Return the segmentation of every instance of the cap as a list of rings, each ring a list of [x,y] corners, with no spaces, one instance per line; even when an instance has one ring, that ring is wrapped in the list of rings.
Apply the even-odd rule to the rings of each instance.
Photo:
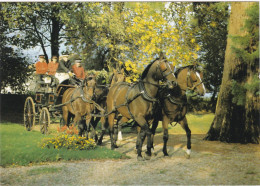
[[[69,52],[65,51],[66,52],[62,52],[62,55],[69,55]]]
[[[39,55],[39,58],[45,58],[45,56],[43,55]]]
[[[56,58],[56,59],[59,58],[55,55],[51,57],[53,58],[51,59]]]
[[[80,59],[75,59],[75,63],[81,63],[83,61]]]

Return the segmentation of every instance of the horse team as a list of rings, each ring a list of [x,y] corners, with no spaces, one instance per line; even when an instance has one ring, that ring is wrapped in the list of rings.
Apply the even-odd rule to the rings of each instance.
[[[203,96],[206,91],[202,81],[202,75],[195,66],[192,65],[180,68],[174,72],[174,67],[164,59],[156,59],[147,66],[143,72],[140,80],[136,84],[131,84],[124,82],[124,76],[122,72],[114,72],[110,87],[101,87],[96,84],[95,76],[88,76],[82,86],[75,88],[71,88],[66,91],[63,96],[62,103],[65,103],[72,99],[72,101],[62,107],[64,121],[66,125],[69,125],[69,119],[71,115],[75,115],[74,124],[78,126],[79,130],[79,135],[88,135],[91,131],[91,137],[95,137],[98,144],[102,144],[102,140],[108,123],[108,127],[111,143],[111,149],[117,148],[116,142],[118,138],[118,129],[117,125],[119,126],[131,119],[135,121],[138,125],[137,129],[138,131],[136,146],[138,160],[143,160],[142,153],[143,142],[147,137],[147,150],[145,153],[145,159],[150,159],[152,154],[153,142],[155,131],[158,125],[159,121],[162,121],[163,133],[163,139],[164,143],[163,150],[164,155],[167,156],[168,126],[171,122],[178,122],[186,132],[187,138],[187,155],[190,156],[191,148],[191,132],[188,126],[187,120],[185,116],[187,112],[187,107],[186,90],[192,90]],[[100,119],[102,126],[102,131],[99,139],[96,135],[95,128]],[[85,120],[85,123],[80,122],[83,116]]]

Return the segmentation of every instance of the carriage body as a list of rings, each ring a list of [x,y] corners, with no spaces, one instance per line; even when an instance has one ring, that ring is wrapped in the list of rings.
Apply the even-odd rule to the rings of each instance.
[[[44,134],[48,133],[48,128],[51,123],[51,121],[55,122],[56,121],[62,122],[62,106],[59,106],[61,103],[63,93],[69,88],[75,87],[74,86],[69,84],[69,80],[58,74],[59,84],[57,87],[51,87],[51,81],[50,77],[47,76],[39,83],[41,87],[35,90],[35,94],[34,96],[30,96],[26,98],[24,106],[24,124],[27,130],[30,131],[35,125],[39,125],[40,127],[40,131]]]

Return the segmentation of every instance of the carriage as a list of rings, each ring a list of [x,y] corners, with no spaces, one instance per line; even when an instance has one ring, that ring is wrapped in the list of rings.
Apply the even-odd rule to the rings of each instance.
[[[51,77],[46,75],[43,79],[43,81],[39,82],[40,88],[35,89],[35,95],[27,97],[25,101],[24,108],[24,125],[29,132],[35,125],[39,125],[41,133],[46,134],[51,123],[51,120],[55,121],[59,120],[62,124],[62,106],[61,102],[63,93],[69,88],[73,88],[74,86],[69,84],[69,80],[60,73],[55,76],[59,79],[60,84],[56,87],[51,86]]]

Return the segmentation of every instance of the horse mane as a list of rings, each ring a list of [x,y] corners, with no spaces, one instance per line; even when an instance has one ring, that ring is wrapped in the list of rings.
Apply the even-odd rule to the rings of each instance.
[[[177,77],[181,70],[185,69],[186,68],[192,69],[196,66],[192,65],[187,65],[189,66],[186,66],[178,68],[174,74],[176,77]]]
[[[141,76],[141,80],[143,80],[146,76],[150,68],[155,61],[159,60],[159,58],[157,58],[153,61],[146,67]]]
[[[108,84],[112,84],[111,83],[114,76],[114,73],[109,77]]]

